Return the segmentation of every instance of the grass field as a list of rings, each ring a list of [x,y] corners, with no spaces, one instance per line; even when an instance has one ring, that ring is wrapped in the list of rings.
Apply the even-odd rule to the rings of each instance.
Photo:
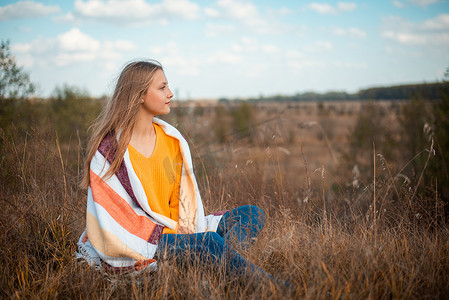
[[[368,171],[360,172],[343,157],[349,145],[348,137],[356,124],[361,107],[359,102],[333,103],[260,103],[252,106],[252,118],[247,131],[238,133],[228,127],[233,121],[226,116],[218,123],[216,105],[180,103],[166,119],[179,128],[189,141],[194,158],[195,170],[207,213],[247,204],[257,205],[266,212],[267,222],[258,240],[248,251],[233,245],[242,255],[276,277],[294,283],[297,288],[289,292],[269,282],[259,281],[251,277],[237,278],[197,265],[187,268],[170,261],[160,262],[157,273],[110,275],[73,261],[73,256],[78,238],[85,225],[86,192],[78,188],[85,141],[80,140],[74,135],[69,142],[60,142],[52,127],[36,128],[24,134],[6,133],[0,129],[1,226],[0,263],[1,271],[0,297],[5,298],[90,298],[237,299],[296,298],[315,299],[441,299],[449,296],[449,232],[438,184],[426,186],[424,192],[399,172],[408,160],[388,161],[374,146],[368,157],[372,164]],[[397,127],[397,117],[391,103],[382,103],[392,128]],[[222,131],[225,143],[217,143],[217,127],[220,123]]]

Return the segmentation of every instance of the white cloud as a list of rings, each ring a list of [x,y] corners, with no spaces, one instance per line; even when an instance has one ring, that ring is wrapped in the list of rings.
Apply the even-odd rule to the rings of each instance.
[[[196,76],[203,75],[211,70],[217,71],[229,68],[238,69],[239,76],[252,77],[256,77],[261,76],[262,72],[267,66],[260,61],[269,60],[270,56],[281,51],[280,47],[270,44],[260,44],[256,39],[243,37],[229,47],[230,48],[216,50],[205,54],[193,49],[187,50],[174,41],[161,46],[161,45],[149,48],[150,56],[156,57],[171,73],[186,76]]]
[[[144,0],[76,0],[74,7],[74,11],[70,12],[63,16],[57,18],[57,20],[62,21],[78,23],[85,20],[105,22],[120,25],[144,25],[154,23],[167,24],[172,18],[187,20],[193,20],[199,18],[200,14],[200,7],[189,0],[163,0],[159,3],[151,4]]]
[[[383,20],[384,25],[381,34],[384,38],[395,41],[402,44],[409,45],[436,46],[449,46],[449,14],[440,14],[434,18],[426,20],[422,22],[416,23],[411,22],[399,17],[390,17]]]
[[[308,59],[303,59],[305,60],[293,60],[288,62],[288,67],[296,71],[302,71],[303,69],[310,68],[317,69],[315,68],[323,69],[327,67],[327,63],[323,61],[312,60]]]
[[[303,48],[306,52],[310,52],[314,53],[317,52],[322,52],[329,51],[333,49],[333,45],[331,42],[323,41],[317,41],[314,43],[309,45],[305,45]]]
[[[347,12],[355,10],[357,7],[356,3],[350,2],[339,2],[337,5],[337,7],[338,11],[345,12]]]
[[[29,43],[22,44],[18,43],[11,46],[12,51],[21,55],[27,59],[28,66],[32,66],[37,63],[41,65],[46,65],[67,66],[82,62],[101,61],[106,63],[112,60],[116,60],[121,58],[121,52],[131,50],[135,48],[134,44],[128,41],[121,40],[101,42],[89,36],[82,32],[77,28],[73,28],[67,32],[61,34],[54,38],[39,38]]]
[[[276,46],[271,44],[265,44],[267,45],[262,45],[261,48],[263,52],[270,53],[275,53],[279,51],[279,47]]]
[[[240,37],[240,41],[244,44],[250,46],[255,45],[257,42],[257,40],[253,38],[247,37],[246,36],[241,38]]]
[[[41,57],[51,52],[54,54],[56,47],[56,39],[45,39],[40,37],[35,40],[29,43],[17,43],[11,45],[11,50],[16,53],[26,55],[34,55],[37,57]],[[34,59],[31,63],[31,66],[34,62]]]
[[[176,73],[180,75],[195,76],[199,75],[200,73],[199,69],[200,65],[203,60],[199,58],[195,57],[189,57],[186,51],[181,50],[176,42],[169,42],[165,45],[160,45],[153,47],[149,47],[149,52],[161,62],[163,66],[169,67],[175,70]]]
[[[329,4],[315,3],[311,3],[308,7],[318,13],[323,14],[334,14],[336,13],[336,9]]]
[[[111,63],[120,60],[122,56],[122,53],[132,50],[136,48],[134,44],[131,42],[123,40],[118,40],[116,41],[107,41],[103,43],[101,53],[101,59],[105,60]]]
[[[114,49],[116,49],[120,51],[129,51],[134,49],[137,47],[132,42],[124,40],[118,40],[114,42],[106,42],[105,45]]]
[[[305,57],[304,53],[298,50],[287,50],[286,53],[286,57],[290,59],[301,59]]]
[[[356,9],[357,8],[357,4],[353,2],[340,2],[335,6],[333,6],[327,3],[318,3],[314,2],[309,4],[308,7],[312,10],[320,14],[331,14],[335,15],[340,13],[343,12],[348,12]]]
[[[270,9],[270,13],[277,15],[285,16],[286,15],[290,15],[294,13],[294,11],[288,8],[284,7],[283,8],[277,9]]]
[[[449,29],[449,14],[441,14],[436,17],[432,19],[426,20],[423,24],[423,28],[427,30],[438,30],[445,31]]]
[[[187,76],[197,76],[203,73],[201,70],[203,66],[213,66],[213,68],[219,68],[223,66],[236,65],[240,63],[244,60],[244,56],[235,52],[221,50],[213,52],[202,57],[200,55],[196,54],[191,55],[181,50],[177,44],[172,41],[165,46],[154,48],[150,48],[150,52],[156,56],[158,52],[158,59],[165,67],[173,69],[177,74]]]
[[[206,23],[206,27],[205,34],[207,37],[215,37],[220,36],[224,34],[231,34],[236,32],[237,31],[237,27],[233,25],[229,24],[228,24]]]
[[[54,22],[69,23],[79,25],[82,23],[80,19],[76,18],[72,12],[70,12],[63,15],[59,15],[52,18]]]
[[[365,69],[368,67],[367,63],[363,62],[339,61],[341,60],[331,61],[326,61],[310,59],[299,58],[299,59],[289,61],[288,66],[293,70],[298,72],[302,72],[306,69],[317,71],[315,69],[326,69],[333,68],[350,70],[354,70]]]
[[[405,0],[405,2],[397,1],[399,0],[394,0],[393,2],[394,6],[399,7],[397,8],[402,8],[406,6],[406,4],[414,5],[422,7],[426,7],[429,5],[434,4],[440,2],[440,0]]]
[[[208,70],[222,70],[230,67],[235,68],[241,68],[239,75],[250,77],[261,76],[261,68],[265,68],[260,61],[269,61],[278,54],[282,55],[283,49],[276,45],[268,43],[260,43],[257,39],[246,37],[242,37],[232,44],[227,48],[220,48],[206,53],[202,53],[194,48],[187,49],[175,42],[170,42],[164,45],[159,45],[149,48],[150,56],[155,57],[165,66],[173,72],[179,75],[196,76],[209,72]]]
[[[331,29],[331,31],[334,35],[341,36],[347,36],[353,38],[366,38],[366,32],[358,28],[352,27],[346,29],[344,28],[339,27],[335,27]]]
[[[19,2],[12,4],[0,7],[0,21],[4,21],[9,20],[16,19],[35,18],[47,16],[47,15],[59,12],[60,10],[59,6],[47,6],[41,3],[30,1],[19,1]]]
[[[217,3],[218,8],[221,10],[223,16],[239,21],[245,25],[258,31],[266,31],[271,32],[272,30],[268,23],[260,14],[257,7],[252,3],[240,1],[232,0],[219,0]]]
[[[76,52],[80,51],[81,52],[95,52],[99,50],[100,46],[100,42],[94,39],[83,33],[77,28],[74,28],[69,31],[65,33],[58,36],[57,39],[59,46],[62,51]]]
[[[62,67],[76,63],[92,61],[96,58],[96,54],[94,52],[90,52],[86,51],[87,52],[71,52],[73,53],[66,52],[58,53],[55,58],[55,61],[56,65]]]
[[[363,62],[359,63],[355,62],[341,61],[337,60],[332,62],[332,66],[334,66],[339,68],[352,69],[361,69],[366,68],[368,67],[367,63]]]
[[[233,52],[240,53],[244,53],[252,55],[254,55],[254,53],[260,53],[262,52],[268,54],[272,54],[277,52],[281,49],[277,46],[272,44],[260,44],[256,39],[245,37],[241,37],[238,42],[232,44],[231,49]]]
[[[299,26],[295,28],[295,32],[296,36],[301,37],[303,37],[309,29],[308,26],[304,25],[300,25],[302,26]]]
[[[439,0],[406,0],[406,2],[410,3],[415,5],[424,7],[429,5],[432,4],[439,2]]]
[[[23,26],[19,26],[21,27],[17,27],[16,30],[20,32],[28,33],[32,31],[32,28],[31,27]]]
[[[291,26],[287,26],[279,23],[278,18],[280,16],[290,13],[290,11],[286,9],[282,9],[276,11],[267,9],[267,12],[262,13],[255,4],[247,1],[231,0],[219,0],[213,5],[205,9],[206,16],[216,19],[218,18],[223,19],[228,19],[239,22],[242,25],[253,32],[260,34],[275,34],[284,33],[292,28]]]
[[[217,3],[220,8],[223,9],[226,14],[236,19],[244,20],[246,19],[250,21],[254,19],[260,19],[259,13],[257,7],[252,3],[240,1],[230,0],[219,0]]]
[[[245,70],[246,76],[251,78],[255,78],[260,77],[258,78],[263,78],[265,74],[267,74],[266,69],[267,71],[267,65],[258,63],[259,64],[253,64],[245,65]]]
[[[220,16],[220,12],[218,10],[211,8],[205,8],[204,11],[205,15],[211,18],[218,18]]]
[[[158,7],[158,13],[167,14],[171,17],[175,17],[189,20],[193,20],[199,18],[199,6],[195,3],[188,0],[164,0]]]
[[[17,52],[22,53],[29,52],[31,48],[31,44],[14,44],[10,46],[13,53]]]
[[[401,8],[405,7],[404,3],[396,0],[394,0],[393,3],[394,6],[400,8]]]
[[[206,60],[209,63],[219,63],[232,64],[236,64],[242,61],[243,57],[240,55],[231,52],[223,51],[219,51],[207,57]]]

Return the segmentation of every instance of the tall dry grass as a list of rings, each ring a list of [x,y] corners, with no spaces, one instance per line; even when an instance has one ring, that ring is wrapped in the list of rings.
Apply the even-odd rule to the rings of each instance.
[[[335,170],[328,171],[325,167],[314,171],[310,166],[307,157],[303,156],[302,171],[308,180],[285,176],[277,147],[258,151],[258,158],[253,161],[235,159],[218,167],[211,166],[199,156],[195,163],[207,212],[233,208],[240,205],[256,204],[266,212],[267,222],[258,240],[249,250],[240,249],[238,245],[233,245],[244,256],[276,277],[294,283],[297,287],[289,292],[267,281],[260,281],[248,275],[240,278],[225,275],[222,265],[217,272],[203,265],[183,266],[173,261],[160,262],[156,273],[125,274],[117,275],[107,274],[73,260],[76,243],[85,223],[85,192],[77,187],[82,150],[81,143],[60,145],[54,133],[34,130],[25,135],[1,133],[0,163],[1,238],[0,252],[1,282],[0,297],[5,298],[158,298],[182,299],[187,298],[222,299],[247,298],[251,299],[314,298],[338,299],[445,298],[449,293],[449,233],[437,187],[429,186],[426,193],[421,194],[391,171],[386,161],[379,155],[376,181],[349,187],[345,186],[347,179],[339,179]],[[330,193],[329,180],[341,186]]]

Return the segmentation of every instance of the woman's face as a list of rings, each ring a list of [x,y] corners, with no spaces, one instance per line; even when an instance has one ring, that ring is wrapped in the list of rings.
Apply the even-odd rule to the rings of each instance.
[[[143,109],[154,116],[154,115],[158,115],[167,114],[170,112],[170,102],[173,95],[171,91],[168,86],[168,82],[163,71],[161,70],[157,70],[152,82],[149,87],[146,94],[143,97],[144,103],[141,104],[141,109]]]

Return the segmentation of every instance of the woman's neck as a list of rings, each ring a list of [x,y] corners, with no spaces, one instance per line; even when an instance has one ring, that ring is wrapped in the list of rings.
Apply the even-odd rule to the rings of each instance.
[[[144,138],[144,139],[155,135],[155,132],[154,127],[152,123],[154,116],[147,113],[143,110],[140,110],[136,118],[136,122],[134,126],[131,139],[139,139]]]

